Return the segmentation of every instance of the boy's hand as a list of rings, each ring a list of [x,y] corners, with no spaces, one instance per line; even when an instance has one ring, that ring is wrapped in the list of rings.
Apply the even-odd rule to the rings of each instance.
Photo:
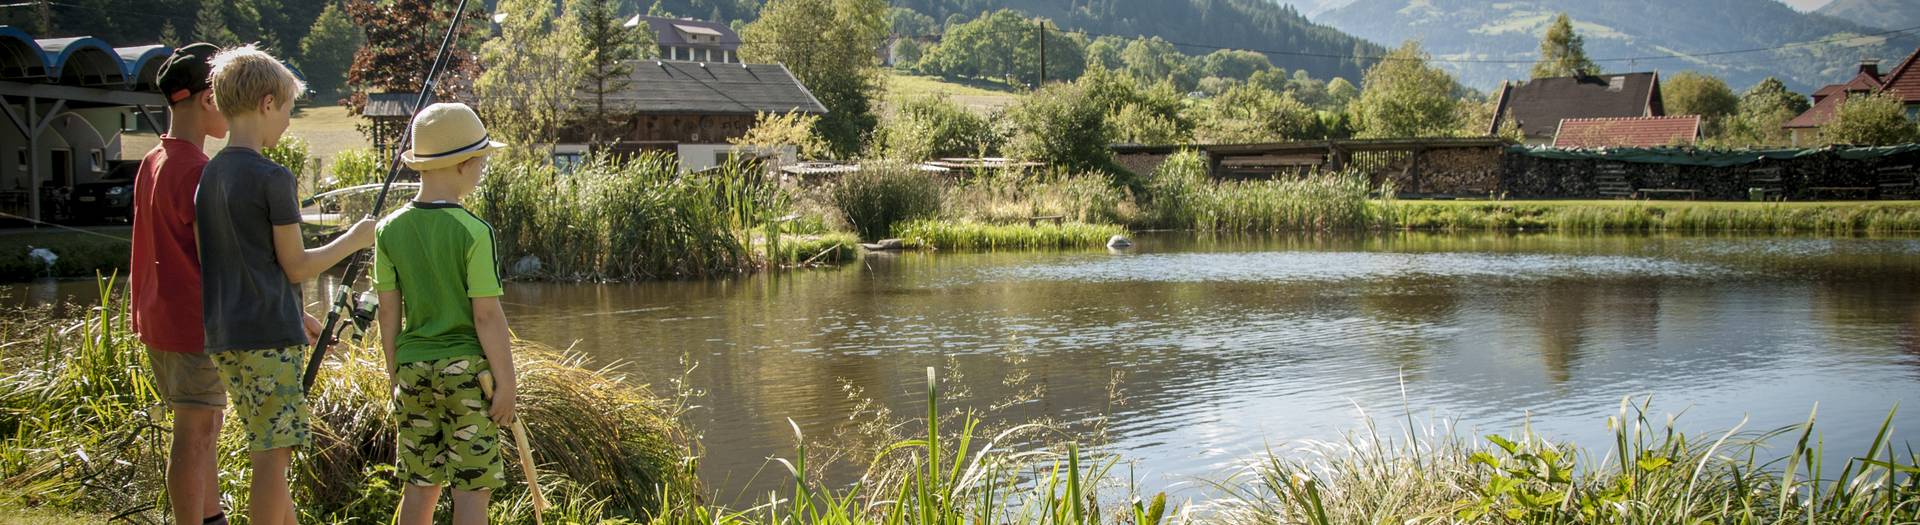
[[[310,314],[303,314],[303,325],[309,346],[317,343],[319,337],[324,328],[320,320]]]
[[[516,385],[511,381],[505,381],[497,384],[490,402],[489,416],[500,428],[507,428],[512,422],[515,414],[516,394]]]
[[[342,236],[341,241],[354,250],[369,248],[375,243],[376,222],[371,218],[363,218],[352,226]]]

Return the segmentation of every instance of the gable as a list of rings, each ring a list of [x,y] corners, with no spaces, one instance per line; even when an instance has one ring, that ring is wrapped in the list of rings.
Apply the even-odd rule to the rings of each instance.
[[[1657,74],[1649,72],[1592,76],[1560,77],[1536,79],[1510,88],[1503,93],[1501,116],[1509,118],[1530,138],[1552,138],[1562,120],[1573,118],[1617,118],[1659,116],[1664,114],[1663,103],[1659,94]]]

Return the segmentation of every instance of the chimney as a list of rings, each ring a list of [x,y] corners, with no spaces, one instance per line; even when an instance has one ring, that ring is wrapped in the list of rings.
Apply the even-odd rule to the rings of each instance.
[[[1878,67],[1879,59],[1863,59],[1859,62],[1858,71],[1864,73],[1876,79],[1880,78]]]

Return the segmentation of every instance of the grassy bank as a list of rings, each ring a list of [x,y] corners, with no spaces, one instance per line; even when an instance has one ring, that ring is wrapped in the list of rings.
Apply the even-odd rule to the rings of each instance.
[[[1891,233],[1920,232],[1920,201],[1750,202],[1594,200],[1544,201],[1397,201],[1391,219],[1399,228],[1421,230],[1496,230],[1621,231],[1800,233]]]
[[[164,506],[162,479],[168,426],[143,350],[130,331],[125,302],[102,282],[101,307],[62,313],[50,310],[12,311],[0,325],[5,347],[0,356],[0,488],[7,505],[156,517]],[[520,417],[527,423],[544,482],[560,505],[555,517],[597,518],[601,515],[641,515],[664,504],[666,491],[693,492],[686,439],[676,421],[679,406],[624,381],[615,370],[585,368],[578,357],[523,344],[515,350],[521,373]],[[388,381],[376,350],[349,344],[321,374],[310,403],[315,444],[296,457],[294,488],[305,523],[384,523],[397,499]],[[221,479],[232,508],[246,507],[244,436],[231,420],[221,438]],[[517,469],[509,469],[510,487],[496,495],[493,514],[508,523],[531,520]]]
[[[0,282],[22,282],[42,278],[89,278],[99,274],[124,273],[129,265],[130,245],[126,238],[131,236],[129,226],[85,228],[102,235],[93,235],[51,228],[5,232],[0,232]],[[36,248],[48,250],[57,257],[51,268],[40,259],[29,254]]]
[[[907,248],[927,248],[947,250],[990,250],[1023,249],[1086,248],[1104,246],[1110,237],[1127,233],[1121,226],[1079,223],[1052,223],[1004,225],[962,221],[920,220],[894,226],[894,235],[903,240]]]
[[[908,415],[857,408],[848,421],[859,428],[820,440],[794,433],[794,450],[770,463],[791,478],[790,489],[744,509],[713,506],[687,474],[696,467],[671,420],[676,408],[622,382],[616,373],[540,350],[523,350],[523,412],[554,508],[545,517],[552,523],[649,523],[665,525],[959,524],[1064,525],[1443,523],[1491,524],[1654,523],[1834,524],[1913,523],[1920,515],[1920,456],[1894,438],[1891,413],[1871,446],[1843,458],[1831,458],[1810,414],[1805,423],[1771,430],[1686,434],[1629,401],[1606,422],[1614,441],[1580,447],[1524,432],[1513,436],[1455,434],[1449,427],[1396,434],[1368,423],[1342,442],[1298,442],[1241,460],[1245,467],[1211,480],[1210,498],[1184,503],[1141,492],[1124,470],[1120,453],[1075,440],[1098,438],[1043,425],[993,422],[974,411],[941,408],[947,399],[929,368],[924,411]],[[61,318],[44,311],[10,314],[0,326],[6,342],[0,377],[0,506],[10,523],[64,523],[123,513],[135,522],[156,522],[164,505],[160,484],[166,416],[158,411],[142,352],[130,341],[120,303],[107,296],[108,306]],[[386,523],[397,498],[385,412],[384,379],[368,351],[354,350],[323,373],[313,411],[318,444],[296,459],[296,497],[309,523]],[[237,437],[231,424],[222,442],[222,477],[232,508],[245,508]],[[531,523],[525,498],[515,478],[493,507],[495,523]],[[824,482],[821,475],[836,461],[849,462],[863,475],[851,486]]]

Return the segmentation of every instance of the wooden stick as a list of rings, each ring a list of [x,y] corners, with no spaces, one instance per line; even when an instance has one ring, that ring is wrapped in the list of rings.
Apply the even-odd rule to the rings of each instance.
[[[528,487],[535,513],[536,525],[543,525],[542,513],[550,507],[545,499],[537,479],[537,475],[524,424],[516,414],[510,427],[519,457],[519,462]],[[479,378],[484,395],[491,401],[494,389],[494,381],[490,371],[483,371]]]

